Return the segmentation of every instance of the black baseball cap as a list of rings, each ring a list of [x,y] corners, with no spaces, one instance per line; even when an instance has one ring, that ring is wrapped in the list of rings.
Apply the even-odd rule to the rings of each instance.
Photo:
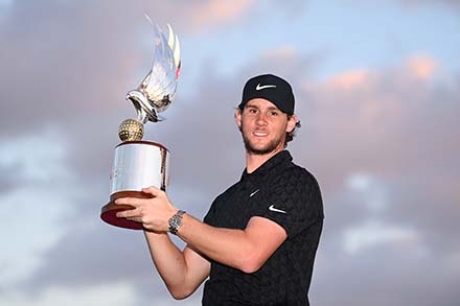
[[[283,112],[289,115],[294,115],[295,100],[292,88],[288,82],[281,77],[271,74],[262,74],[264,75],[259,75],[252,78],[247,81],[243,89],[242,100],[238,107],[242,110],[248,101],[255,98],[263,98],[273,103]]]

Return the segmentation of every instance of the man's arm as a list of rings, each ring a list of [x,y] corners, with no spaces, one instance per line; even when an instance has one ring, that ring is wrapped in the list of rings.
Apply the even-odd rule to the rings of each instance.
[[[268,219],[261,217],[252,217],[244,230],[229,229],[212,227],[186,214],[183,219],[183,223],[178,232],[179,237],[210,258],[216,261],[247,273],[252,273],[257,271],[286,239],[287,235],[284,229],[276,223]]]
[[[178,232],[179,237],[189,244],[197,252],[220,263],[233,267],[247,273],[252,273],[258,270],[287,238],[287,233],[282,227],[273,221],[260,217],[252,217],[244,230],[229,229],[212,227],[187,214],[183,218],[181,227]],[[178,210],[172,205],[167,196],[162,190],[153,187],[142,190],[143,192],[151,194],[152,198],[145,199],[133,198],[121,198],[116,200],[117,204],[133,205],[134,209],[117,213],[117,217],[123,217],[141,223],[148,230],[156,232],[167,232],[169,227],[168,221]]]
[[[204,258],[194,251],[188,246],[182,251],[174,244],[166,233],[157,233],[145,231],[145,235],[152,259],[159,273],[172,296],[176,299],[183,299],[192,294],[209,275],[210,265],[209,261]]]

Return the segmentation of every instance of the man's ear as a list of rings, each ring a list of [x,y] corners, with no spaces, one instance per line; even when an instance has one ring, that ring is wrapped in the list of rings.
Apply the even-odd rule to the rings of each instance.
[[[237,125],[238,128],[241,129],[241,121],[242,113],[240,109],[238,108],[235,113],[234,118],[235,116],[235,121]]]
[[[291,133],[295,128],[298,121],[298,119],[297,115],[294,114],[289,118],[286,130],[286,132]]]

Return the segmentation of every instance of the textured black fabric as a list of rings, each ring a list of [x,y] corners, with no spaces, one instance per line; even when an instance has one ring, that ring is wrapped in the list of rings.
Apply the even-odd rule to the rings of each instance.
[[[256,216],[267,218],[277,223],[287,231],[288,238],[268,260],[263,267],[254,273],[248,274],[211,260],[210,278],[205,285],[203,299],[203,305],[209,306],[242,305],[262,305],[266,306],[275,305],[309,305],[308,294],[315,257],[322,229],[324,215],[320,189],[316,180],[308,171],[292,163],[292,157],[288,151],[282,151],[273,157],[251,174],[243,173],[241,180],[215,199],[204,221],[213,226],[225,228],[244,229],[251,217]]]

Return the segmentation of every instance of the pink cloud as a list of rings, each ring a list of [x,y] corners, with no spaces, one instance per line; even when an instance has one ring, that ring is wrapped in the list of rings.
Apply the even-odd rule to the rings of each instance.
[[[357,170],[374,172],[391,177],[405,171],[406,175],[418,173],[423,165],[437,154],[445,160],[450,159],[453,152],[458,151],[458,147],[453,140],[454,130],[458,129],[453,113],[458,104],[453,102],[457,100],[458,92],[452,87],[441,84],[434,86],[438,80],[432,77],[444,72],[438,70],[436,60],[428,56],[413,55],[383,70],[373,69],[359,69],[346,71],[319,82],[304,82],[300,88],[299,97],[305,96],[310,103],[303,112],[303,104],[299,104],[300,118],[309,125],[308,129],[312,130],[311,139],[321,152],[330,152],[321,156],[322,162],[328,166],[320,171],[332,171],[330,180],[340,177],[345,177]],[[441,79],[450,80],[446,83],[455,82],[449,75],[440,75]],[[445,107],[437,106],[441,98]]]
[[[355,90],[361,86],[366,83],[366,82],[369,77],[369,72],[365,70],[357,70],[353,71],[349,71],[335,76],[326,81],[326,85],[335,88],[336,90],[347,91]]]
[[[208,26],[215,24],[224,24],[232,21],[242,16],[251,6],[255,2],[252,0],[237,0],[233,1],[210,1],[205,5],[199,7],[196,11],[192,12],[192,18],[194,25],[195,29],[201,29]]]
[[[416,77],[420,79],[427,79],[431,77],[435,72],[438,66],[435,60],[427,56],[419,55],[421,56],[412,56],[414,57],[408,59],[407,64],[407,69],[408,67],[410,73]]]

